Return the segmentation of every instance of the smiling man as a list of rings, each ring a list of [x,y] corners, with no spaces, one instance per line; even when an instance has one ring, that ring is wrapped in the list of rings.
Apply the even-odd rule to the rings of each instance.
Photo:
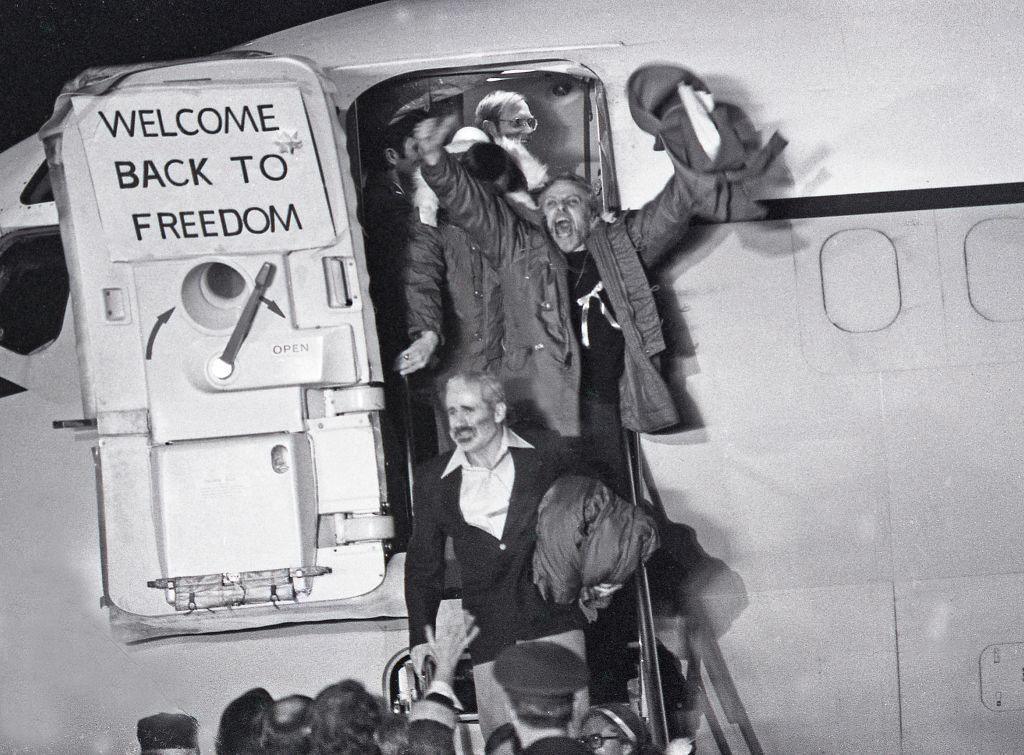
[[[481,632],[471,645],[478,711],[484,738],[508,719],[503,696],[493,674],[493,662],[500,651],[518,642],[542,639],[559,643],[584,656],[583,617],[576,604],[562,605],[545,602],[532,580],[531,566],[535,543],[538,506],[543,495],[557,478],[570,470],[569,460],[556,441],[529,443],[506,426],[507,409],[502,386],[492,375],[480,372],[457,373],[447,381],[444,401],[455,450],[426,463],[417,471],[413,530],[406,557],[405,588],[413,660],[419,671],[426,652],[426,627],[433,627],[443,594],[445,538],[451,536],[462,579],[462,608],[474,616]]]
[[[487,133],[496,142],[502,137],[526,144],[538,126],[538,122],[533,115],[524,97],[519,93],[502,90],[495,90],[482,97],[475,110],[475,125]]]

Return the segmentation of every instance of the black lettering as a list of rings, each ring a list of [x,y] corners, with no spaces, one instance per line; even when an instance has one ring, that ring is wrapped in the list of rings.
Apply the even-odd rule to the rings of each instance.
[[[136,188],[139,184],[139,180],[136,174],[134,162],[129,161],[115,161],[114,165],[117,173],[118,182],[121,189]]]
[[[126,119],[120,111],[115,111],[113,119],[113,124],[107,119],[106,114],[102,111],[98,111],[100,118],[106,126],[112,137],[118,137],[118,131],[123,127],[129,137],[134,136],[136,112],[131,110],[130,120]]]
[[[204,236],[216,236],[218,235],[214,227],[215,219],[215,212],[212,210],[202,210],[198,213],[203,237]]]
[[[276,131],[280,129],[276,126],[269,126],[269,122],[275,119],[275,115],[272,113],[265,113],[266,108],[267,109],[273,110],[273,104],[262,104],[257,106],[257,110],[260,118],[260,127],[262,131]]]
[[[153,119],[154,110],[150,109],[138,110],[139,122],[140,128],[144,137],[156,137],[160,135],[152,129],[156,125]]]
[[[174,131],[168,131],[164,124],[163,114],[162,110],[157,109],[156,114],[161,136],[168,137],[173,137],[178,135],[178,133]]]
[[[243,218],[246,230],[254,234],[262,234],[271,229],[271,218],[262,208],[256,207],[251,207],[244,210]],[[257,214],[263,220],[263,228],[258,228],[252,225],[250,219],[251,214]]]
[[[150,228],[149,222],[143,222],[143,219],[151,217],[150,213],[132,213],[132,219],[136,235],[138,241],[142,241],[142,230]]]
[[[181,233],[184,238],[198,238],[199,234],[194,231],[189,231],[196,226],[196,221],[192,218],[196,215],[195,211],[183,211],[179,213],[181,225]]]
[[[246,162],[252,159],[253,155],[244,155],[240,156],[233,156],[228,159],[238,162],[241,170],[244,183],[249,183],[248,171],[247,169]]]
[[[161,234],[161,238],[166,240],[168,229],[172,232],[175,238],[180,238],[177,228],[177,223],[178,219],[175,213],[167,212],[158,212],[157,217],[158,224]]]
[[[251,124],[253,131],[258,130],[253,114],[248,106],[243,106],[240,119],[234,112],[231,107],[225,107],[224,133],[228,133],[232,120],[236,124],[239,132],[245,131],[245,124],[247,121]]]
[[[235,209],[219,209],[219,214],[224,236],[237,236],[242,232],[243,226],[242,219],[240,215]],[[233,231],[229,230],[227,220],[232,215],[234,219],[235,227]]]
[[[190,131],[185,128],[182,122],[182,116],[184,113],[193,114],[195,111],[189,108],[185,108],[178,111],[176,115],[176,123],[180,132],[186,135],[196,135],[198,132],[198,128]]]
[[[164,188],[166,188],[166,185],[152,160],[144,160],[143,165],[142,188],[147,188],[151,180],[154,181]]]
[[[171,159],[166,162],[164,166],[164,172],[167,182],[177,187],[182,187],[189,184],[189,180],[186,178],[179,181],[174,180],[171,175],[171,166],[175,164],[183,166],[184,164],[182,160],[178,159]]]
[[[216,110],[212,108],[204,108],[199,111],[197,118],[199,128],[206,134],[218,134],[222,129],[223,123],[220,113]],[[208,118],[204,120],[205,115],[213,115],[215,126],[207,125]]]
[[[208,185],[212,185],[212,183],[206,175],[202,171],[208,159],[204,157],[197,163],[195,159],[191,158],[189,160],[193,180],[195,185],[199,186],[199,179],[202,178]]]
[[[298,214],[294,204],[289,204],[285,217],[281,217],[276,206],[271,205],[270,211],[271,222],[276,231],[278,222],[282,230],[286,231],[291,230],[291,223],[293,219],[298,230],[302,230],[302,225]]]
[[[271,153],[262,157],[259,164],[260,170],[264,177],[272,181],[280,181],[287,175],[288,169],[287,162],[279,155]],[[277,161],[278,167],[273,171],[275,175],[266,167],[266,163],[271,160]]]

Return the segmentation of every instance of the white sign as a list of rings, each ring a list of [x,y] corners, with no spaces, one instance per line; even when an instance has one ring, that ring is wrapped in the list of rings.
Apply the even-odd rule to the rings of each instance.
[[[127,90],[100,97],[82,96],[73,99],[110,256],[114,260],[135,260],[217,254],[260,253],[324,246],[334,239],[335,231],[320,165],[300,90],[284,84],[254,87],[180,86],[174,88]]]

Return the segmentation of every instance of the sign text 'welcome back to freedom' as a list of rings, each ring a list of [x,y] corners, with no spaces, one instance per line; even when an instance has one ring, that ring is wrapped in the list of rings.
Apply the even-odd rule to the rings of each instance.
[[[300,90],[288,85],[266,85],[258,87],[227,88],[212,86],[124,91],[101,97],[75,97],[75,104],[100,214],[111,257],[124,260],[281,251],[327,245],[335,238],[329,205]]]

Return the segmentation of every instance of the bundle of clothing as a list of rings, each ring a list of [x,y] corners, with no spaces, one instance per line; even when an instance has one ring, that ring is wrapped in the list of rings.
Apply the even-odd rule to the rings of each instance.
[[[638,507],[618,496],[599,480],[581,476],[565,476],[556,481],[542,498],[538,512],[536,549],[533,558],[533,580],[545,599],[564,605],[578,600],[587,619],[594,622],[599,608],[607,607],[612,595],[593,589],[600,585],[623,585],[642,563],[650,558],[660,544],[655,520]]]
[[[687,69],[674,65],[654,64],[640,67],[630,77],[626,86],[631,116],[640,128],[655,136],[655,149],[666,151],[678,168],[715,178],[715,205],[707,214],[709,220],[724,221],[754,220],[764,217],[766,208],[751,195],[756,181],[763,176],[788,142],[776,131],[762,147],[759,135],[743,110],[736,105],[716,101],[705,82]]]

